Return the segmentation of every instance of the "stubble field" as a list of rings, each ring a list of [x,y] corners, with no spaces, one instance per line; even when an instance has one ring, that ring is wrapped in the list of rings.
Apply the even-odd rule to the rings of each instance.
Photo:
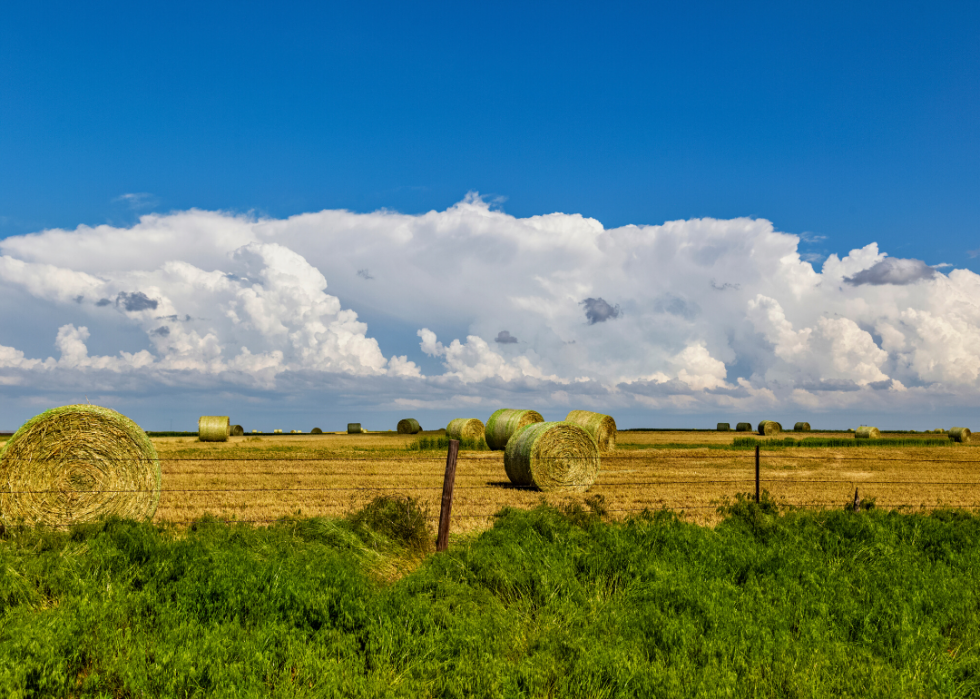
[[[163,491],[155,519],[186,523],[209,513],[223,519],[266,523],[283,516],[331,516],[348,514],[379,494],[411,495],[428,506],[431,516],[438,517],[446,455],[444,450],[409,451],[417,436],[380,433],[356,435],[296,435],[235,437],[224,443],[202,443],[191,437],[154,438],[162,462]],[[599,478],[589,492],[581,495],[549,494],[511,487],[504,472],[502,452],[462,451],[458,462],[452,528],[457,533],[489,528],[495,513],[505,506],[531,508],[544,501],[559,504],[599,497],[610,518],[619,519],[645,509],[678,511],[688,521],[711,525],[720,520],[716,508],[739,493],[754,492],[754,451],[731,449],[734,433],[679,432],[620,432],[617,451],[603,457]],[[761,454],[761,485],[781,504],[812,508],[838,508],[853,500],[856,487],[862,500],[873,498],[878,507],[917,510],[948,506],[975,508],[980,505],[980,449],[965,444],[938,447],[820,448],[764,449]]]

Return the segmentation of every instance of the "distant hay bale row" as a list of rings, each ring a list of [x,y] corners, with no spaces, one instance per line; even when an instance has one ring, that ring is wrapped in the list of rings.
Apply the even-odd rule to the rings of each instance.
[[[768,437],[777,435],[782,432],[782,427],[780,423],[768,420],[764,420],[759,423],[758,430],[759,435],[766,436]]]
[[[199,440],[203,442],[222,442],[227,441],[230,429],[229,420],[229,416],[202,416],[199,418],[198,429]]]
[[[517,431],[507,443],[504,456],[504,467],[509,478],[515,485],[534,486],[545,492],[585,492],[591,487],[597,478],[600,466],[600,458],[598,444],[583,428],[568,422],[542,422],[533,422]]]
[[[361,423],[348,423],[347,428],[347,434],[357,434],[362,433]]]
[[[416,434],[421,431],[421,427],[416,419],[409,418],[400,420],[397,424],[397,432],[400,434]]]
[[[488,447],[492,450],[504,450],[509,440],[519,429],[532,424],[544,422],[543,417],[537,412],[533,410],[505,409],[499,409],[492,414],[486,423],[485,432],[485,437]]]
[[[89,405],[70,405],[49,410],[29,420],[7,441],[0,454],[0,518],[5,524],[12,525],[20,522],[60,527],[110,516],[140,519],[153,517],[159,503],[161,480],[160,463],[155,449],[144,431],[130,419],[110,409]]]
[[[586,431],[597,443],[600,452],[609,452],[615,450],[617,431],[615,420],[611,416],[584,410],[573,410],[568,413],[565,421],[577,425]]]
[[[457,418],[450,421],[446,428],[446,435],[449,439],[478,441],[484,438],[485,430],[484,424],[481,420],[474,418]]]
[[[949,438],[953,441],[963,443],[967,443],[971,442],[972,434],[968,428],[962,427],[951,427],[948,432]]]
[[[877,439],[881,437],[879,429],[872,426],[859,426],[855,433],[855,439]]]

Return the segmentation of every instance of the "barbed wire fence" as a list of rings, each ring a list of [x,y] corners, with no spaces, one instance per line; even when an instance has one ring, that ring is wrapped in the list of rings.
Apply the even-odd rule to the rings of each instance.
[[[920,493],[920,502],[887,501],[889,509],[958,508],[980,510],[980,471],[976,480],[924,480],[853,478],[804,478],[783,476],[765,472],[763,459],[826,462],[827,456],[760,450],[758,445],[753,452],[729,451],[723,454],[661,454],[637,464],[638,457],[629,453],[602,456],[603,467],[598,480],[588,486],[588,497],[611,495],[609,505],[601,507],[604,514],[624,517],[655,510],[669,510],[681,513],[716,511],[740,493],[758,502],[766,490],[779,506],[809,509],[855,507],[886,495],[891,488]],[[232,497],[240,495],[275,494],[305,502],[317,494],[334,508],[346,499],[366,504],[372,495],[408,496],[427,499],[441,491],[439,514],[429,511],[429,519],[438,521],[438,550],[446,548],[452,521],[471,520],[491,521],[504,506],[531,507],[536,502],[526,499],[503,502],[498,498],[488,507],[480,507],[480,495],[508,490],[516,494],[538,494],[534,485],[516,485],[504,480],[487,480],[485,471],[475,479],[465,466],[484,465],[495,457],[467,452],[460,458],[459,444],[450,442],[440,486],[438,470],[411,473],[412,478],[425,484],[393,484],[391,464],[439,466],[441,453],[393,457],[299,456],[274,455],[267,457],[175,457],[159,459],[165,470],[161,496],[180,497],[204,494]],[[252,477],[337,479],[356,477],[360,483],[307,486],[230,486],[212,483],[198,487],[166,487],[167,478],[190,476],[215,478],[231,476],[242,479]],[[685,461],[700,463],[727,461],[736,471],[731,478],[659,478],[649,475],[666,462]],[[836,458],[836,466],[894,462],[941,463],[977,469],[980,459],[858,456]],[[0,490],[0,495],[119,495],[146,491],[135,489],[104,490],[61,487],[47,490]],[[209,521],[263,525],[282,521],[287,515],[272,517],[205,516]],[[171,525],[192,525],[204,521],[205,515],[182,519],[164,519]],[[362,466],[384,462],[384,468],[375,472]],[[456,484],[457,467],[462,461],[464,474]],[[183,462],[207,467],[182,469]],[[387,479],[386,483],[369,484],[374,477]],[[280,464],[279,468],[263,467],[265,462]],[[300,470],[289,470],[292,464],[307,466]],[[311,473],[310,465],[324,467]],[[626,488],[632,497],[620,496]],[[452,512],[455,500],[460,511]],[[632,468],[615,468],[628,463]],[[351,464],[363,467],[352,471]]]

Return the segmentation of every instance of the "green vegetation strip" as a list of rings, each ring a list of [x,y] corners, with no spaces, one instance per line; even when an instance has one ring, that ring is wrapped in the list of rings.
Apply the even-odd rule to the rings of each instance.
[[[759,439],[748,437],[737,437],[733,440],[732,447],[738,449],[759,447],[767,449],[802,447],[827,447],[838,448],[861,447],[919,447],[954,446],[957,444],[946,438],[896,438],[866,439],[862,440],[838,438],[806,438],[800,439],[782,438]]]
[[[799,696],[814,697],[977,696],[980,683],[980,518],[954,510],[922,515],[877,511],[777,512],[769,500],[757,505],[741,498],[714,530],[683,523],[667,512],[649,513],[619,524],[600,521],[601,505],[502,511],[491,531],[454,541],[447,553],[430,556],[412,570],[433,537],[410,502],[378,502],[344,520],[294,519],[263,528],[204,521],[184,531],[118,519],[61,532],[7,529],[0,538],[0,691],[5,696],[288,696],[292,697]]]

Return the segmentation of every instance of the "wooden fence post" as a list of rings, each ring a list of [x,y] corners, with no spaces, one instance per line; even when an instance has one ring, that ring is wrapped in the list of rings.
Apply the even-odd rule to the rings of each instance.
[[[441,552],[447,549],[448,543],[456,466],[460,442],[454,439],[449,442],[443,490],[436,551]]]
[[[760,449],[759,445],[755,445],[755,502],[760,503]]]

